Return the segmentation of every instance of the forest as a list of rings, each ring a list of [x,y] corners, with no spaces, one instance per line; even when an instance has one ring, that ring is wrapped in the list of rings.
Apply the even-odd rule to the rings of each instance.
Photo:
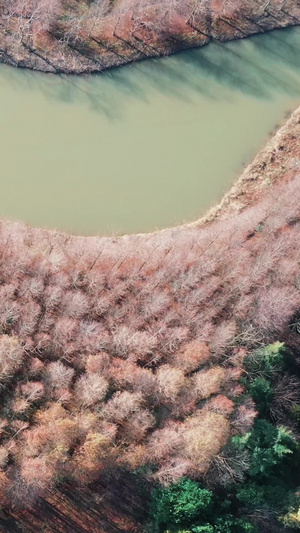
[[[137,523],[124,516],[125,526],[97,526],[93,531],[228,532],[281,531],[285,528],[299,528],[298,497],[300,383],[299,378],[300,287],[299,268],[300,197],[297,142],[300,120],[298,111],[274,138],[224,200],[222,209],[213,210],[203,222],[149,234],[118,237],[78,237],[30,227],[22,223],[1,221],[0,239],[0,360],[1,402],[0,483],[3,525],[9,515],[21,521],[36,509],[44,509],[62,493],[60,507],[70,488],[84,497],[92,487],[108,486],[117,492],[125,482],[123,499],[133,496]],[[48,531],[89,531],[64,524]],[[148,494],[138,511],[139,494]],[[110,502],[110,518],[116,501]],[[97,509],[106,493],[104,488]],[[26,522],[25,531],[33,531]]]
[[[39,70],[57,73],[68,72],[94,72],[148,57],[158,57],[186,48],[204,45],[215,39],[222,41],[239,38],[273,29],[300,24],[300,5],[292,0],[279,1],[273,0],[240,0],[236,2],[229,0],[157,0],[153,1],[147,0],[0,0],[0,60],[15,66],[24,66]]]
[[[300,254],[300,160],[299,155],[300,113],[299,109],[259,154],[220,204],[197,222],[146,234],[105,237],[83,237],[31,227],[24,223],[0,220],[0,531],[18,533],[202,533],[280,533],[300,530]],[[157,57],[215,40],[224,41],[300,23],[300,4],[291,0],[195,0],[0,0],[0,60],[11,65],[56,73],[90,73],[149,57]]]

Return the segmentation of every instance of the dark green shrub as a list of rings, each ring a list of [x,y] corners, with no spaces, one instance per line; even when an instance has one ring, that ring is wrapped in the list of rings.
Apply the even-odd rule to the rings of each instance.
[[[243,484],[238,487],[236,495],[237,499],[247,507],[251,508],[249,509],[255,508],[264,504],[264,491],[262,486],[259,486],[255,483],[251,483],[247,484]]]
[[[260,484],[251,482],[247,484],[243,484],[237,491],[236,496],[239,501],[248,509],[263,508],[271,509],[273,511],[285,511],[287,506],[287,501],[289,498],[289,489],[287,485],[277,478],[270,478],[269,483],[260,485]]]
[[[196,482],[185,478],[165,489],[161,488],[154,491],[153,498],[153,517],[157,526],[159,531],[163,532],[174,533],[256,533],[256,528],[248,520],[234,516],[230,511],[232,504],[230,500],[217,497],[214,501],[212,492],[204,489]]]
[[[201,488],[198,483],[186,478],[182,478],[177,484],[173,484],[166,488],[159,488],[154,491],[153,496],[153,515],[155,522],[159,525],[161,524],[166,526],[179,524],[182,525],[190,525],[197,518],[205,518],[210,515],[212,508],[212,492],[206,489]]]
[[[266,420],[257,420],[252,431],[242,436],[232,438],[233,443],[240,450],[247,450],[250,456],[250,467],[248,473],[250,478],[259,480],[274,475],[279,466],[281,466],[285,463],[287,456],[294,453],[297,449],[297,445],[294,439],[286,429],[282,428],[278,428],[274,426]]]
[[[263,377],[258,377],[249,383],[248,390],[254,401],[258,410],[260,415],[265,415],[270,407],[274,398],[274,394],[271,382]]]
[[[215,531],[212,525],[206,524],[208,525],[203,525],[191,527],[191,529],[180,529],[176,530],[176,533],[215,533]]]
[[[214,529],[212,525],[206,524],[207,525],[197,526],[193,527],[190,531],[190,533],[215,533]]]
[[[217,518],[214,524],[214,530],[213,528],[214,533],[254,533],[257,531],[255,526],[251,523],[245,519],[240,518],[236,518],[231,515],[228,515],[223,517]]]
[[[195,526],[188,530],[181,530],[177,533],[256,533],[256,527],[248,521],[243,519],[235,518],[231,515],[227,515],[216,519],[213,524],[209,524],[197,526]]]

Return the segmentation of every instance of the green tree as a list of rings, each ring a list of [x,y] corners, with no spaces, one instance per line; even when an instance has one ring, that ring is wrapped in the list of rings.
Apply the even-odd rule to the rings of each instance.
[[[211,514],[212,508],[212,492],[203,488],[196,482],[186,478],[182,478],[178,483],[170,485],[167,489],[159,488],[154,491],[153,496],[153,516],[156,523],[165,527],[175,525],[190,525],[198,518],[206,518]]]
[[[247,520],[242,518],[236,517],[230,512],[231,504],[230,500],[217,497],[214,500],[212,492],[202,488],[197,482],[185,478],[165,489],[161,488],[155,490],[153,496],[153,516],[159,531],[167,533],[255,533],[257,528]]]
[[[259,414],[263,416],[266,415],[271,405],[274,398],[274,392],[272,387],[271,382],[263,377],[258,377],[249,383],[248,390],[252,397],[255,403],[258,410]]]
[[[225,515],[225,516],[217,518],[214,523],[214,530],[213,528],[214,533],[254,533],[257,531],[255,526],[251,523],[245,519],[235,517],[231,515]]]
[[[248,473],[249,477],[258,480],[269,477],[276,474],[278,470],[278,466],[282,466],[286,461],[287,456],[297,451],[297,445],[295,440],[285,428],[278,428],[274,426],[266,420],[257,420],[252,431],[242,436],[232,438],[233,444],[237,446],[240,451],[247,450],[250,456],[250,467]]]
[[[275,478],[268,480],[268,484],[262,484],[251,482],[244,484],[237,489],[236,498],[248,509],[263,508],[270,509],[276,512],[281,512],[286,510],[290,492],[289,487],[283,482]]]

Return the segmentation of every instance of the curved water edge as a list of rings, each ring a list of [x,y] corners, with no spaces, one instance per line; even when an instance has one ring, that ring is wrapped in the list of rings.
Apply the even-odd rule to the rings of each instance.
[[[273,129],[300,101],[300,28],[292,28],[225,44],[214,43],[205,48],[186,51],[171,57],[151,60],[114,70],[98,76],[80,77],[60,77],[0,66],[0,105],[2,181],[0,216],[21,219],[34,225],[61,229],[77,233],[125,233],[147,231],[197,219],[227,191],[243,165],[251,159]]]

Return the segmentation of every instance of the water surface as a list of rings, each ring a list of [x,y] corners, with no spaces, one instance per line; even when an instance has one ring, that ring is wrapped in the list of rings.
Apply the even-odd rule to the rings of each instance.
[[[225,44],[214,43],[205,48],[183,52],[171,57],[149,60],[94,76],[72,77],[46,75],[0,65],[0,148],[1,172],[0,216],[24,220],[32,224],[84,234],[122,233],[146,231],[197,219],[207,208],[216,203],[268,137],[270,133],[300,102],[300,28],[294,28]]]

